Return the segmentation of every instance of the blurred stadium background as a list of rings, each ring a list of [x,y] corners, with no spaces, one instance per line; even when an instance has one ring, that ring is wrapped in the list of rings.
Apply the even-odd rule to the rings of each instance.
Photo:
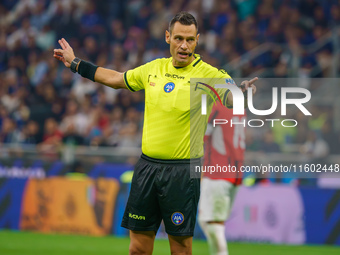
[[[1,0],[0,5],[0,229],[37,231],[47,233],[127,236],[127,231],[119,226],[128,194],[131,171],[140,153],[144,100],[143,92],[116,91],[86,80],[68,70],[52,57],[53,48],[58,48],[57,41],[61,36],[69,41],[77,56],[103,66],[123,72],[156,58],[169,57],[169,49],[164,40],[164,33],[172,16],[180,10],[188,10],[198,19],[201,36],[197,52],[207,62],[226,71],[235,78],[259,76],[264,82],[258,88],[257,100],[266,105],[271,98],[271,86],[269,78],[286,79],[311,91],[312,99],[309,105],[313,116],[305,119],[293,110],[289,117],[300,121],[296,128],[283,129],[279,126],[246,130],[246,165],[268,163],[274,165],[311,163],[332,165],[340,163],[340,90],[339,86],[340,64],[340,1],[302,0],[120,0],[113,1],[71,0]],[[249,176],[247,187],[243,187],[238,195],[233,213],[226,230],[229,240],[244,242],[259,242],[260,245],[231,244],[232,254],[279,254],[280,249],[286,253],[327,254],[339,253],[340,237],[340,175],[334,172],[331,176],[321,175],[301,179],[291,175],[273,174],[263,177]],[[46,247],[32,246],[33,240],[43,240],[50,235],[23,234],[0,231],[0,254],[37,254],[46,251]],[[122,244],[126,252],[127,244],[123,239],[110,239],[105,245],[117,240],[107,253],[126,254],[116,247]],[[68,236],[49,236],[61,241],[57,246],[65,248],[63,254],[76,254],[66,248],[71,245],[65,240],[75,240]],[[310,247],[305,251],[299,246],[267,246],[260,243],[329,245],[321,247]],[[207,254],[207,246],[198,240],[194,245],[195,254]],[[197,227],[194,240],[204,238],[201,230]],[[81,239],[76,245],[86,244],[89,239]],[[7,240],[15,240],[23,245],[19,247]],[[157,236],[165,237],[162,228]]]

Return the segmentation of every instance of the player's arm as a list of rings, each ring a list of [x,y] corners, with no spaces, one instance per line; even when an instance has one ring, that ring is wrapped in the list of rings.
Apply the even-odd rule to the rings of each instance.
[[[256,86],[254,84],[258,79],[258,77],[256,77],[250,80],[243,81],[238,87],[241,89],[245,96],[245,107],[247,107],[247,90],[250,88],[252,88],[252,94],[254,95],[256,92]],[[227,97],[227,105],[232,106],[233,106],[233,98],[232,93],[229,93]]]
[[[119,72],[112,70],[100,67],[99,66],[95,73],[95,78],[94,76],[95,81],[103,84],[107,86],[111,87],[115,89],[119,89],[122,88],[127,89],[127,88],[124,81],[124,73]]]
[[[58,60],[63,62],[66,67],[73,69],[84,77],[96,82],[98,82],[107,86],[114,88],[114,89],[127,88],[124,81],[124,74],[116,71],[96,66],[88,62],[81,60],[78,62],[74,61],[76,58],[74,54],[73,50],[68,43],[63,37],[62,39],[58,41],[62,49],[54,49],[54,57]]]

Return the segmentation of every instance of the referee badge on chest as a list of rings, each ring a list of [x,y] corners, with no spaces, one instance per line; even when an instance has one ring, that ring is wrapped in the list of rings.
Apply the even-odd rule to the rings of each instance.
[[[165,84],[164,87],[164,91],[167,93],[169,93],[174,90],[175,86],[176,85],[172,82],[169,82]]]

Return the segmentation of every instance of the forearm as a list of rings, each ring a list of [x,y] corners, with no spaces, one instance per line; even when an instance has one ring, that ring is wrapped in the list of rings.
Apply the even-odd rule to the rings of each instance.
[[[124,82],[124,73],[121,73],[113,70],[100,67],[98,67],[95,72],[94,75],[94,81],[110,87],[115,89],[126,88],[126,86]],[[79,67],[80,63],[83,61],[79,62],[76,68],[76,69],[79,74]]]
[[[122,88],[126,88],[126,86],[124,82],[124,74],[116,71],[100,67],[97,68],[95,75],[95,82],[97,82],[113,88],[116,89]]]
[[[233,105],[233,96],[231,92],[229,92],[227,98],[227,105],[228,107],[232,107]],[[244,99],[244,108],[247,108],[248,106],[247,93],[248,93],[246,90],[244,93],[243,91]]]
[[[233,97],[231,92],[229,91],[228,95],[227,96],[227,102],[226,102],[228,106],[231,106],[232,108],[233,104]]]

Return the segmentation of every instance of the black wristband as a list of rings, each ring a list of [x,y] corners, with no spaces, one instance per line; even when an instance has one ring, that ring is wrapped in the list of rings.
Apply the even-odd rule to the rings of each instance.
[[[245,92],[243,92],[244,98],[247,99],[248,97],[248,90],[245,90]]]
[[[73,73],[76,73],[76,68],[78,64],[81,60],[82,59],[80,59],[76,57],[76,59],[75,57],[71,63],[70,68]]]
[[[96,69],[97,71],[98,66],[95,65],[89,62],[82,60],[80,61],[78,68],[78,72],[82,77],[87,78],[93,81],[96,81],[94,80]]]

